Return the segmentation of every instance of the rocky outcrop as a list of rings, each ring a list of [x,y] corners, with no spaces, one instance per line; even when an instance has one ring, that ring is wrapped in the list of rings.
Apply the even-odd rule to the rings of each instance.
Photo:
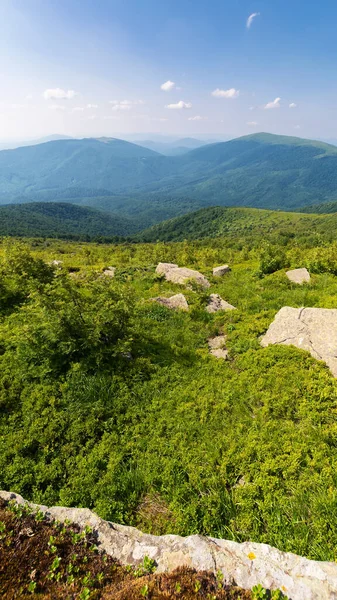
[[[230,268],[228,264],[224,265],[213,268],[213,276],[220,277],[221,277],[230,272],[231,269]]]
[[[219,294],[211,294],[209,298],[208,304],[206,308],[206,312],[213,313],[224,310],[237,310],[234,306],[223,300]]]
[[[298,284],[302,285],[301,284],[310,282],[310,275],[307,269],[305,268],[297,268],[299,269],[295,269],[287,271],[286,274],[289,280],[294,283]]]
[[[268,330],[261,340],[261,345],[265,347],[272,344],[294,345],[298,348],[309,351],[314,358],[324,361],[329,367],[333,375],[337,378],[337,309],[309,308],[299,308],[283,307],[276,315]]]
[[[151,300],[156,302],[170,309],[178,309],[186,311],[190,310],[189,309],[189,307],[185,297],[183,294],[180,293],[175,295],[168,298],[164,297],[159,297],[151,299]]]
[[[108,268],[103,271],[103,275],[109,277],[114,278],[116,269],[115,267],[109,266]]]
[[[209,338],[208,341],[209,350],[211,354],[217,358],[225,359],[225,361],[228,357],[228,351],[225,346],[226,338],[226,336],[222,335],[213,338]]]
[[[80,509],[31,505],[34,510],[40,509],[48,517],[62,522],[68,520],[82,527],[89,526],[96,532],[99,549],[106,552],[123,564],[139,565],[147,555],[157,563],[157,572],[172,571],[178,566],[187,565],[199,571],[208,570],[215,573],[222,572],[225,583],[235,583],[246,590],[260,583],[266,589],[280,589],[292,600],[337,600],[337,563],[312,561],[290,553],[284,553],[268,545],[250,542],[240,543],[195,535],[184,537],[174,535],[156,536],[145,534],[134,528],[115,524],[103,520],[88,509]],[[20,504],[26,503],[20,495],[7,492],[0,492],[0,497],[6,500],[13,500]]]
[[[210,287],[210,284],[204,275],[203,275],[197,271],[188,268],[182,267],[172,263],[159,263],[156,269],[156,273],[165,276],[166,280],[174,283],[181,284],[185,284],[190,280],[192,280],[199,285],[204,288]]]

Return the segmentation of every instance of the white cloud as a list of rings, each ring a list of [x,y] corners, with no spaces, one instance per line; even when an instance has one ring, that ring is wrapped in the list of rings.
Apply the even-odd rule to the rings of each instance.
[[[142,105],[145,103],[141,100],[136,100],[132,101],[130,100],[126,100],[118,101],[114,100],[109,102],[112,106],[112,110],[117,111],[121,111],[132,110],[130,109],[134,106],[140,105]]]
[[[43,94],[43,96],[46,100],[53,99],[72,99],[79,94],[73,90],[67,90],[67,91],[60,88],[55,88],[53,89],[46,89]]]
[[[203,117],[199,115],[197,115],[193,117],[189,117],[188,120],[191,121],[196,121],[207,120],[207,117]]]
[[[29,94],[26,96],[26,100],[32,100],[33,99],[33,95],[31,94]]]
[[[264,109],[270,109],[279,108],[280,106],[280,102],[281,98],[277,97],[279,98],[275,98],[275,100],[266,104],[264,107]]]
[[[289,104],[289,108],[296,108],[297,106],[297,104],[292,102],[292,103]]]
[[[160,89],[165,92],[170,91],[175,88],[175,83],[169,80],[168,80],[160,86]]]
[[[293,128],[296,129],[297,129],[297,130],[301,128],[299,127],[301,126],[297,125]]]
[[[11,108],[14,109],[23,109],[27,107],[28,106],[24,104],[20,104],[14,103],[12,105],[11,103]]]
[[[187,103],[181,100],[178,103],[166,105],[165,108],[176,110],[189,109],[193,108],[191,103]]]
[[[98,107],[98,105],[96,104],[87,104],[86,108],[89,109],[97,109]]]
[[[160,122],[167,122],[168,120],[168,118],[158,117],[160,118],[154,117],[150,120]]]
[[[258,122],[254,121],[249,121],[251,122],[247,122],[247,126],[248,125],[252,127],[256,127],[258,124]]]
[[[112,110],[115,111],[127,111],[131,110],[132,106],[127,104],[115,104],[112,106]]]
[[[93,120],[97,119],[97,115],[91,115],[87,117],[87,120]]]
[[[250,29],[251,25],[252,25],[253,21],[256,17],[260,15],[259,11],[254,13],[252,13],[248,18],[246,22],[246,25],[247,29]]]
[[[116,116],[108,115],[110,116],[105,116],[104,115],[103,120],[120,120],[120,117]]]
[[[61,105],[51,105],[50,104],[49,109],[56,111],[63,111],[65,110],[65,106]]]
[[[71,110],[74,112],[83,112],[85,110],[84,107],[81,107],[77,106],[79,107],[75,107]]]
[[[231,88],[227,90],[222,90],[218,88],[212,92],[212,96],[220,98],[235,98],[239,96],[240,92],[234,88]]]

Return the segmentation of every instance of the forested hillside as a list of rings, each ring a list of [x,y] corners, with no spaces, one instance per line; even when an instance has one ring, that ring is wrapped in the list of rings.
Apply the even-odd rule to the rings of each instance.
[[[128,235],[135,231],[136,227],[131,220],[90,208],[78,206],[66,203],[41,203],[20,204],[0,207],[0,236],[35,237],[44,237],[87,240],[96,239],[111,239]]]
[[[175,243],[102,245],[36,240],[27,244],[5,239],[0,243],[0,348],[0,488],[13,490],[38,503],[89,507],[105,518],[156,533],[205,534],[237,540],[255,540],[317,559],[336,560],[337,536],[337,453],[335,440],[337,395],[337,384],[326,365],[293,346],[260,346],[260,340],[281,306],[337,308],[337,244],[288,238],[281,243],[268,244],[263,234],[250,241],[225,235],[215,239]],[[159,260],[200,270],[210,281],[210,289],[168,282],[154,271]],[[189,311],[172,310],[150,299],[184,292]],[[287,280],[285,268],[305,266],[311,272],[311,282],[300,286]],[[211,293],[218,294],[237,309],[210,314],[205,310]],[[216,358],[209,353],[209,338],[225,335],[228,360]],[[222,278],[212,276],[212,267],[228,263],[232,270]],[[115,277],[103,275],[108,266],[116,267]]]
[[[226,142],[206,145],[179,156],[163,156],[149,149],[120,140],[103,138],[99,139],[61,140],[35,146],[0,152],[0,203],[4,204],[27,201],[51,201],[76,198],[80,204],[85,197],[87,205],[99,206],[101,197],[109,197],[109,210],[123,214],[123,206],[119,206],[121,196],[131,200],[127,209],[131,213],[134,205],[140,213],[141,206],[145,206],[142,217],[147,216],[149,200],[154,200],[158,206],[157,215],[145,223],[144,227],[187,211],[181,208],[181,201],[187,199],[194,209],[204,206],[224,205],[229,206],[244,206],[290,210],[309,205],[333,201],[337,198],[337,147],[328,144],[297,138],[267,134],[257,134]],[[165,205],[167,198],[171,198],[170,215],[164,205],[160,212],[161,201]]]

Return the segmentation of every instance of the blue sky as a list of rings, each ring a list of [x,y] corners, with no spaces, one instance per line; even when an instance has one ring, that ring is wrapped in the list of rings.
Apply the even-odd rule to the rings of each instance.
[[[28,138],[57,133],[79,136],[100,135],[124,135],[152,133],[233,137],[256,131],[263,131],[317,138],[337,138],[337,35],[337,3],[328,0],[322,4],[300,0],[179,0],[0,0],[0,139]],[[246,21],[253,14],[250,25]]]

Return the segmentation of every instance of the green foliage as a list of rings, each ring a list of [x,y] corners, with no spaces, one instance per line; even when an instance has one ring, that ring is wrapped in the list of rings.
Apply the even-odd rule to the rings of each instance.
[[[287,596],[284,595],[281,590],[275,590],[269,591],[264,588],[260,583],[252,588],[252,600],[288,600]]]
[[[279,246],[273,246],[269,244],[265,244],[262,249],[260,255],[260,265],[259,270],[262,275],[270,274],[283,268],[287,266],[287,259],[285,250]]]
[[[337,278],[330,272],[314,273],[310,284],[298,287],[290,283],[282,270],[257,278],[260,250],[257,246],[236,248],[237,242],[222,238],[194,242],[146,244],[100,245],[34,241],[31,245],[5,241],[0,247],[0,262],[6,289],[17,291],[1,305],[0,346],[0,488],[12,490],[37,503],[89,507],[108,520],[146,528],[151,525],[151,533],[202,534],[238,540],[255,540],[316,559],[335,560],[337,543],[337,470],[336,431],[337,385],[326,366],[301,350],[284,346],[260,348],[259,339],[282,306],[313,306],[337,308]],[[210,279],[209,293],[218,293],[238,310],[208,315],[204,290],[183,289],[191,309],[187,312],[171,311],[148,300],[161,295],[171,296],[182,288],[155,276],[155,265],[161,260],[199,269]],[[286,245],[273,243],[275,254],[285,252],[290,267],[308,265],[315,253],[334,252],[334,244],[313,248],[298,244],[290,238]],[[207,339],[219,333],[225,333],[230,360],[221,362],[208,354]],[[233,269],[223,278],[212,278],[212,267],[227,262]],[[101,277],[103,267],[110,264],[117,267],[115,278]],[[60,556],[60,544],[50,539],[50,560]],[[62,258],[63,269],[50,268],[47,263]],[[68,277],[69,266],[77,268],[78,280]]]

